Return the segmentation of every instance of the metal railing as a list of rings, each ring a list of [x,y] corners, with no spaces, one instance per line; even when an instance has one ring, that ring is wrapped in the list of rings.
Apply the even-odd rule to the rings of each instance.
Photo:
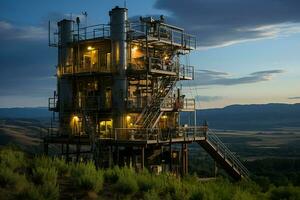
[[[178,45],[185,49],[195,49],[196,47],[196,37],[192,35],[186,33],[181,29],[172,26],[167,24],[159,23],[152,24],[143,22],[138,22],[140,23],[131,23],[130,26],[131,32],[131,36],[134,38],[138,38],[145,37],[149,36],[155,38],[159,41],[161,41],[169,43],[174,45]]]
[[[110,26],[106,24],[96,24],[98,25],[94,25],[80,28],[73,31],[73,41],[78,41],[94,39],[99,38],[109,38],[110,36]],[[79,33],[79,37],[78,35]]]
[[[158,58],[150,57],[149,60],[149,66],[150,70],[157,70],[171,72],[178,73],[178,64],[175,63],[171,60],[166,60]]]
[[[206,127],[202,126],[197,126],[199,127],[189,127],[167,128],[163,129],[159,128],[116,128],[113,133],[100,136],[100,140],[102,138],[117,140],[126,140],[137,141],[154,140],[158,142],[163,141],[168,141],[177,139],[181,139],[183,141],[191,141],[201,137],[203,140],[205,136]]]
[[[184,98],[179,100],[177,97],[169,97],[167,98],[162,98],[162,102],[161,106],[160,106],[162,110],[177,109],[181,111],[194,111],[195,109],[195,99],[191,98]]]
[[[243,177],[249,177],[249,172],[247,169],[240,161],[228,148],[218,137],[212,130],[208,129],[207,135],[207,139],[214,147],[223,157],[226,160],[232,165],[232,167],[236,168]]]
[[[76,28],[73,30],[72,29],[70,33],[72,36],[72,42],[82,41],[87,40],[102,38],[104,39],[109,38],[110,38],[110,25],[106,24],[95,24],[97,25],[88,26],[84,27]],[[51,25],[49,21],[48,39],[49,41],[49,46],[57,47],[61,45],[60,36],[59,38],[60,34],[57,30],[54,31],[50,30]],[[75,24],[74,27],[76,27],[77,26]]]
[[[180,110],[185,111],[190,110],[194,111],[196,109],[196,105],[195,100],[194,98],[184,98],[183,105],[182,109]]]
[[[60,75],[65,75],[79,73],[112,73],[113,71],[111,67],[107,66],[101,66],[97,63],[96,63],[89,66],[83,66],[81,67],[70,65],[62,67],[58,67],[57,70],[57,74]]]

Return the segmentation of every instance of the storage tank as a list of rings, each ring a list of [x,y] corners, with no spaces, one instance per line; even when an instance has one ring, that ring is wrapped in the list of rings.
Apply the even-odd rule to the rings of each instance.
[[[127,8],[122,8],[116,7],[109,12],[110,18],[110,23],[112,58],[112,68],[116,71],[116,75],[113,76],[113,85],[112,89],[113,97],[112,102],[113,100],[113,120],[114,128],[126,128],[126,111],[127,89],[127,80],[126,76],[127,60],[127,44],[126,40],[127,34],[127,28],[128,30],[127,21],[128,17],[127,14]]]
[[[65,126],[70,123],[71,116],[72,114],[68,111],[72,109],[73,103],[73,83],[71,79],[60,77],[59,73],[60,74],[65,72],[72,73],[73,65],[73,50],[71,44],[73,41],[73,21],[71,20],[64,19],[58,22],[58,77],[57,81],[58,103],[59,107],[60,129],[60,133],[68,133],[69,126]]]
[[[74,21],[72,20],[62,19],[64,20],[59,21],[58,24],[58,42],[59,46],[58,51],[58,65],[61,67],[65,67],[67,66],[72,65],[72,48],[71,48],[67,45],[73,41],[73,25]]]

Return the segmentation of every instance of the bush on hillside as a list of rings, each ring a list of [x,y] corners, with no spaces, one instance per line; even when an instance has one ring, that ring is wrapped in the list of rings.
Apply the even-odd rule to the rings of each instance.
[[[19,169],[25,167],[26,167],[26,159],[24,153],[20,151],[9,148],[5,149],[1,149],[0,154],[0,166],[1,168],[6,167],[14,171],[14,170]]]
[[[18,192],[19,191],[23,189],[28,183],[28,182],[25,176],[14,172],[10,169],[5,167],[1,168],[0,169],[0,187],[5,188],[14,188],[14,190]]]
[[[139,189],[139,191],[143,192],[147,192],[153,189],[153,187],[154,189],[156,184],[155,181],[155,177],[149,173],[149,172],[145,170],[145,171],[142,172],[136,175],[138,176],[136,178]]]
[[[102,188],[103,186],[103,172],[100,170],[96,170],[96,168],[93,162],[88,162],[87,164],[81,163],[77,164],[72,167],[71,174],[72,178],[77,185],[78,186],[83,189],[86,190],[91,190],[95,192],[99,192]]]
[[[120,168],[116,166],[117,167],[112,168],[114,169],[109,169],[105,170],[104,175],[104,180],[106,183],[113,184],[117,182],[119,177],[120,169]]]
[[[300,187],[290,186],[279,186],[281,187],[274,188],[271,190],[269,195],[270,200],[277,200],[281,199],[294,200],[299,200],[300,198]]]
[[[127,176],[123,174],[118,177],[118,180],[115,185],[114,188],[116,192],[121,194],[124,195],[128,195],[136,193],[138,190],[138,185],[136,179],[132,176]]]
[[[51,184],[56,185],[57,183],[57,170],[54,168],[48,168],[38,167],[33,170],[33,180],[36,184],[40,184],[40,185],[48,183]]]

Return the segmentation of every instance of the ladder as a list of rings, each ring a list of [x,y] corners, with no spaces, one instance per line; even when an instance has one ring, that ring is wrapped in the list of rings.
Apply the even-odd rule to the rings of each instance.
[[[198,142],[212,157],[227,173],[235,179],[238,180],[245,178],[247,179],[249,176],[249,172],[247,169],[241,162],[226,146],[212,130],[208,129],[206,133],[206,139],[204,140],[198,141]]]

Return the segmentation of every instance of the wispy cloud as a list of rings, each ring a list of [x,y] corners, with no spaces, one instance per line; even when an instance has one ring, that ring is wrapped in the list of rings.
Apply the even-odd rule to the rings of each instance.
[[[0,36],[2,39],[0,40],[38,40],[45,39],[48,35],[47,36],[47,31],[44,27],[34,26],[16,26],[6,21],[0,21]]]
[[[296,96],[298,97],[290,97],[287,99],[294,100],[300,100],[300,96]]]
[[[224,98],[220,96],[207,96],[197,95],[196,97],[195,95],[195,99],[196,101],[205,102],[210,102],[214,101],[221,100]]]
[[[209,70],[199,70],[195,72],[195,80],[194,80],[189,83],[189,86],[195,86],[216,85],[223,85],[228,86],[232,85],[247,84],[261,82],[266,81],[270,81],[276,74],[280,74],[284,72],[283,70],[270,70],[254,72],[248,75],[240,77],[235,77],[232,75],[226,72],[215,71]]]

